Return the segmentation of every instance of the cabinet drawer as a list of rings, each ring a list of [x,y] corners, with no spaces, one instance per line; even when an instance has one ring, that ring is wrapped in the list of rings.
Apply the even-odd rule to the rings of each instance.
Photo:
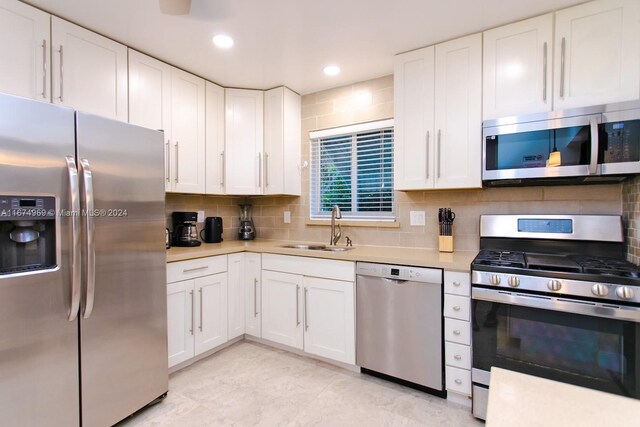
[[[309,277],[316,277],[351,282],[355,281],[355,262],[296,256],[282,255],[265,253],[262,257],[262,266],[263,270],[275,271],[301,275]]]
[[[470,370],[472,365],[471,356],[471,347],[466,345],[459,344],[451,342],[445,342],[445,364],[451,366],[458,367],[458,368]]]
[[[219,273],[227,271],[227,255],[211,257],[171,263],[167,264],[167,282],[171,283]]]
[[[451,295],[445,295],[444,308],[443,312],[445,317],[453,318],[468,321],[470,320],[470,298],[465,296]]]
[[[456,392],[467,395],[471,395],[471,371],[450,366],[446,366],[445,370],[446,380],[446,386],[447,390]]]
[[[470,296],[470,276],[468,273],[445,271],[444,274],[444,292],[448,294],[461,295],[466,296]]]
[[[454,319],[449,318],[445,318],[445,340],[448,341],[467,345],[471,345],[470,322]]]

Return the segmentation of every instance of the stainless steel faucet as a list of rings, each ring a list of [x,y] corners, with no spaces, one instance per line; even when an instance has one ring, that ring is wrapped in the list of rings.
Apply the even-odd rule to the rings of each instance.
[[[334,205],[332,209],[331,226],[331,232],[330,245],[336,245],[339,240],[341,236],[341,227],[338,223],[338,229],[337,234],[335,228],[335,220],[342,218],[340,209],[338,205]]]

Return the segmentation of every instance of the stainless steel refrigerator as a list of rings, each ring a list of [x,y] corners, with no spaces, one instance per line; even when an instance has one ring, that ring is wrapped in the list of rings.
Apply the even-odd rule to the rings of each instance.
[[[0,424],[8,426],[110,426],[165,394],[168,389],[166,314],[166,289],[163,138],[159,132],[78,112],[58,106],[0,94]]]

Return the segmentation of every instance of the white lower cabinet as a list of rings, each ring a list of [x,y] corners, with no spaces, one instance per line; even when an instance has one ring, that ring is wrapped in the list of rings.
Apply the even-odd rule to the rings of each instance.
[[[228,341],[227,318],[228,291],[227,272],[227,255],[172,263],[167,266],[167,275],[168,279],[167,290],[168,364],[170,368],[223,344]]]
[[[228,254],[229,293],[228,291],[228,338],[232,339],[245,334],[245,288],[244,284],[245,274],[244,267],[245,253]]]
[[[303,275],[262,270],[262,338],[302,350],[303,346],[302,308],[302,301],[301,294],[303,283]]]
[[[261,320],[262,316],[261,297],[261,290],[262,286],[261,275],[261,255],[256,253],[245,253],[244,267],[245,277],[244,283],[245,291],[245,334],[257,337],[261,337]]]

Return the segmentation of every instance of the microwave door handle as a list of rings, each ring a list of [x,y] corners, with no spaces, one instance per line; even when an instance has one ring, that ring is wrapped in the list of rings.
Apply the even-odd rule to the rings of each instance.
[[[69,185],[71,208],[71,302],[70,311],[68,317],[68,321],[75,321],[79,310],[81,294],[81,285],[80,248],[81,243],[80,238],[80,207],[79,184],[78,171],[75,162],[74,156],[66,156],[66,160],[69,178]]]
[[[598,125],[597,117],[593,116],[589,120],[590,124],[591,148],[591,157],[589,167],[589,174],[593,175],[597,173],[598,159],[599,144]]]
[[[95,234],[94,211],[94,197],[92,173],[90,165],[87,159],[80,159],[84,188],[85,213],[86,243],[86,298],[84,307],[83,316],[86,319],[90,317],[92,313],[94,305],[95,289],[95,247],[94,238]]]

